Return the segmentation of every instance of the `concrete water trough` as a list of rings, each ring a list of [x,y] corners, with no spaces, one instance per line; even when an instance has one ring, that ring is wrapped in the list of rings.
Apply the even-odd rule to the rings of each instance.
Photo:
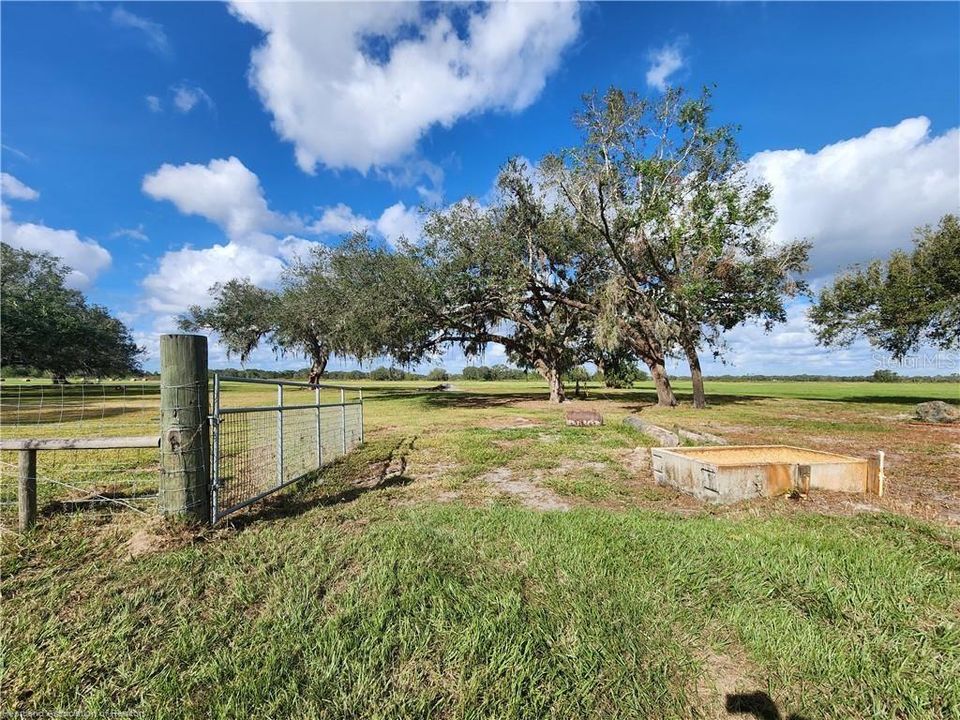
[[[866,459],[783,445],[759,445],[755,446],[722,446],[651,448],[654,479],[659,484],[673,486],[702,500],[721,503],[792,493],[806,494],[814,489],[883,495],[883,454],[879,453],[875,459]]]

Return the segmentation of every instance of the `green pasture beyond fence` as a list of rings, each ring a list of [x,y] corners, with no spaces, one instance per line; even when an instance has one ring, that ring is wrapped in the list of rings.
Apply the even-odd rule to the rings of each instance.
[[[161,383],[41,384],[5,384],[0,394],[0,519],[6,528],[16,515],[22,531],[36,523],[39,510],[119,506],[137,511],[182,515],[199,522],[216,521],[348,453],[364,439],[361,388],[241,378],[225,380],[215,374],[212,384],[207,373],[207,338],[193,335],[166,335],[161,338]],[[276,387],[276,405],[232,407],[222,402],[221,386],[264,384]],[[305,395],[288,393],[291,389],[311,391]]]

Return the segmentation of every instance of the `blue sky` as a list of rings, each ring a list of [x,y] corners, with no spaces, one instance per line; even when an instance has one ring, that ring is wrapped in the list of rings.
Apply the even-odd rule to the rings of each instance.
[[[314,4],[125,3],[76,4],[3,2],[2,20],[3,241],[60,254],[79,271],[72,281],[130,323],[155,366],[156,338],[189,303],[205,301],[208,285],[238,275],[273,284],[285,263],[315,242],[336,243],[343,233],[361,226],[389,241],[418,232],[417,206],[442,204],[489,191],[498,167],[512,154],[534,159],[577,140],[570,121],[582,93],[614,84],[654,96],[669,85],[715,85],[715,119],[741,125],[741,148],[752,169],[772,183],[780,218],[773,239],[806,237],[814,242],[812,279],[819,282],[840,268],[909,245],[911,230],[960,205],[960,5],[953,3],[675,3],[495,6]],[[751,326],[730,333],[727,365],[710,364],[713,372],[870,372],[886,360],[863,344],[841,351],[816,348],[806,326],[803,302],[795,302],[787,322],[768,337]],[[915,372],[947,372],[957,367],[928,351],[915,361]],[[251,365],[297,367],[304,361],[260,352]],[[443,361],[453,369],[465,361],[453,350]],[[502,360],[500,350],[491,347],[486,363]],[[212,364],[229,363],[218,348]]]

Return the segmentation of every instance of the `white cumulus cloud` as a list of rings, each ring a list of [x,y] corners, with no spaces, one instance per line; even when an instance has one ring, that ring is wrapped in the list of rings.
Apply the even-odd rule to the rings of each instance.
[[[423,219],[417,209],[408,207],[402,202],[397,203],[386,208],[376,222],[376,229],[390,244],[395,245],[402,238],[412,241],[418,240],[423,226]]]
[[[310,226],[310,230],[317,234],[327,234],[342,235],[369,230],[374,223],[369,219],[361,215],[356,214],[353,209],[342,203],[325,208],[320,217]]]
[[[292,235],[279,237],[278,233],[301,228],[303,224],[298,218],[280,214],[270,209],[258,177],[236,157],[214,159],[205,164],[162,165],[157,171],[144,176],[142,190],[153,199],[171,201],[181,213],[200,216],[221,227],[227,242],[207,248],[185,247],[165,253],[159,260],[155,270],[143,280],[146,306],[153,312],[177,314],[194,304],[209,304],[209,288],[216,283],[238,278],[248,278],[256,284],[269,287],[277,282],[284,267],[298,257],[306,257],[318,243]]]
[[[5,172],[0,173],[0,192],[4,199],[28,200],[35,200],[40,197],[38,192],[25,184],[15,177]]]
[[[193,304],[207,305],[210,301],[209,288],[216,283],[238,278],[248,278],[257,285],[270,286],[276,283],[284,267],[282,260],[256,248],[232,242],[201,249],[186,247],[179,250],[166,253],[160,260],[157,269],[142,281],[147,294],[147,305],[153,311],[173,314],[181,312]]]
[[[414,242],[418,239],[422,230],[423,222],[420,211],[415,207],[408,207],[402,202],[397,202],[384,210],[378,218],[372,219],[356,213],[349,207],[342,203],[331,207],[325,208],[320,218],[310,225],[310,231],[319,234],[343,235],[355,232],[370,232],[383,237],[390,245],[395,245],[402,237]]]
[[[4,242],[11,246],[34,252],[44,252],[60,258],[71,270],[66,280],[68,286],[78,289],[86,289],[99,273],[110,265],[112,259],[110,253],[95,240],[81,238],[75,230],[51,228],[42,223],[21,223],[13,219],[11,210],[4,202],[1,207],[2,226],[0,233]],[[0,188],[5,199],[33,201],[39,197],[39,193],[8,173],[1,173],[0,178]]]
[[[111,263],[111,255],[107,250],[92,239],[82,239],[75,230],[51,228],[43,224],[33,223],[17,223],[10,218],[9,211],[5,206],[3,214],[2,233],[3,241],[10,246],[36,252],[45,252],[61,258],[64,264],[72,269],[66,280],[69,287],[80,289],[86,289],[101,271],[107,268]]]
[[[274,129],[282,138],[294,144],[296,159],[302,169],[312,173],[319,162],[331,168],[354,168],[362,172],[401,161],[412,152],[421,136],[435,123],[448,127],[470,113],[488,110],[520,111],[534,101],[558,63],[562,52],[578,35],[580,10],[575,3],[496,3],[479,9],[441,5],[428,8],[412,3],[236,3],[231,6],[235,16],[260,28],[266,36],[251,58],[250,81],[273,118]]]
[[[201,216],[220,226],[231,241],[260,243],[264,242],[263,233],[287,225],[288,221],[269,209],[257,176],[235,157],[215,159],[206,164],[162,165],[158,170],[145,176],[142,183],[142,190],[153,199],[171,201],[182,213]]]
[[[748,170],[771,184],[778,217],[773,233],[775,241],[807,238],[812,242],[811,271],[813,277],[828,275],[848,265],[887,255],[893,248],[909,248],[915,226],[935,223],[943,214],[960,210],[960,129],[953,128],[940,135],[930,134],[930,121],[924,117],[907,119],[892,127],[878,127],[864,135],[825,146],[814,153],[802,149],[763,151],[749,158]]]
[[[683,53],[684,39],[680,39],[674,42],[652,51],[648,55],[649,65],[646,75],[646,81],[648,85],[662,92],[670,85],[670,77],[684,67],[686,60]]]

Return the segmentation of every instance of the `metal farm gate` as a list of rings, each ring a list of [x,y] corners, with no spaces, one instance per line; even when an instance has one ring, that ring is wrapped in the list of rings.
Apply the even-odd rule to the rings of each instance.
[[[362,389],[330,385],[316,385],[298,382],[235,378],[215,374],[211,412],[211,486],[211,515],[214,522],[304,477],[346,454],[363,442],[363,406]],[[263,386],[275,387],[275,405],[250,405],[248,396]],[[224,394],[236,397],[243,405],[225,406]]]

